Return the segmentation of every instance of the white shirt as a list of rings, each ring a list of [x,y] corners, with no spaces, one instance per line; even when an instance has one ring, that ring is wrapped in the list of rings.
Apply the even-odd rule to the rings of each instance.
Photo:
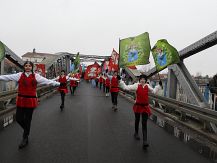
[[[59,86],[60,84],[59,82],[53,81],[43,77],[36,73],[35,74],[35,78],[38,84],[41,85],[45,85],[43,84],[48,85]],[[7,75],[0,75],[0,80],[5,81],[14,81],[18,82],[23,72],[21,72],[19,73]],[[31,73],[26,73],[25,71],[25,75],[28,77]]]
[[[138,89],[138,85],[141,83],[136,83],[132,85],[127,85],[124,83],[125,82],[121,80],[119,84],[120,87],[125,90],[131,91],[135,91]],[[143,87],[148,86],[149,91],[152,92],[155,90],[148,84],[146,84],[142,87],[145,88]]]
[[[163,96],[163,92],[164,94],[162,87],[160,85],[156,85],[158,86],[155,86],[154,90],[154,94],[156,94],[162,96]]]
[[[68,81],[72,80],[77,81],[79,81],[79,79],[72,77],[66,76],[66,80]],[[60,76],[59,76],[54,79],[51,80],[55,81],[59,80]]]

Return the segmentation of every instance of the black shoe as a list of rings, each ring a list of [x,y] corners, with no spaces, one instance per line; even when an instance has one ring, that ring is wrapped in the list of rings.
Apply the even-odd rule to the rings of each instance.
[[[60,105],[61,112],[63,110],[64,106],[65,105]]]
[[[21,149],[27,146],[28,144],[28,138],[23,138],[23,139],[19,145],[19,149]]]
[[[143,149],[147,149],[148,146],[149,148],[149,144],[147,142],[143,142]]]
[[[114,111],[115,113],[118,109],[116,105],[114,107]]]
[[[134,137],[136,140],[140,140],[140,138],[138,134],[136,133],[134,133]]]

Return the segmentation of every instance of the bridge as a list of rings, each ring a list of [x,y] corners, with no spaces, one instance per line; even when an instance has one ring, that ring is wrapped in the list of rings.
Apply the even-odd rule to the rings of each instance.
[[[150,146],[146,152],[142,150],[141,142],[133,140],[134,118],[132,111],[133,100],[135,95],[131,92],[121,91],[118,104],[119,112],[113,112],[111,108],[111,102],[110,98],[104,96],[103,92],[96,88],[92,88],[90,84],[84,81],[81,82],[75,95],[76,96],[66,95],[66,107],[62,113],[59,109],[60,97],[55,88],[51,87],[42,87],[38,88],[38,94],[41,99],[41,104],[36,110],[33,119],[29,146],[21,151],[17,150],[17,146],[21,135],[18,124],[14,123],[15,106],[14,105],[14,99],[17,93],[15,90],[0,93],[0,99],[3,108],[0,112],[0,122],[1,126],[0,137],[1,150],[0,157],[3,162],[43,162],[155,162],[194,162],[192,161],[204,162],[217,161],[217,130],[216,126],[217,122],[217,112],[208,104],[195,81],[191,76],[184,64],[183,60],[188,57],[217,44],[217,31],[178,52],[182,61],[178,64],[172,65],[168,67],[168,74],[166,96],[164,97],[150,94],[150,102],[152,109],[152,115],[148,123],[148,138],[150,142]],[[56,65],[64,67],[67,71],[70,58],[76,55],[62,52],[55,58],[45,61],[47,71],[51,70]],[[179,91],[178,87],[181,87],[188,101],[179,101],[177,93]],[[105,59],[107,57],[98,57],[93,54],[88,56],[83,56],[83,60]],[[150,77],[157,73],[156,69],[154,68],[145,74]],[[159,103],[158,107],[154,103]]]

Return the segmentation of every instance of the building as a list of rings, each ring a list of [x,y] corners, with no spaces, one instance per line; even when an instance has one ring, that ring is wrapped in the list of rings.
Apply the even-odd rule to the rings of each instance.
[[[22,60],[25,61],[30,61],[34,63],[39,63],[46,59],[50,57],[54,57],[55,56],[54,54],[44,53],[38,53],[34,50],[36,49],[33,49],[33,52],[28,52],[22,56]]]

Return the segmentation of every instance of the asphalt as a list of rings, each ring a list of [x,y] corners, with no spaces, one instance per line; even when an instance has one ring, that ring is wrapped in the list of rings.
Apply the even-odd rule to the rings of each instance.
[[[28,146],[22,150],[18,150],[18,145],[22,137],[22,131],[20,127],[16,122],[0,131],[0,163],[143,163],[190,163],[192,162],[203,163],[211,162],[195,152],[184,143],[175,137],[169,134],[164,130],[149,120],[148,123],[148,138],[150,145],[147,151],[142,150],[142,141],[137,141],[133,139],[134,127],[134,115],[132,109],[132,104],[125,99],[119,96],[118,101],[119,112],[113,112],[110,97],[106,97],[99,89],[94,88],[88,83],[82,82],[75,92],[75,97],[67,93],[64,110],[61,112],[59,108],[61,95],[57,94],[42,102],[34,112],[33,117],[30,137]],[[140,130],[140,136],[142,134]]]

